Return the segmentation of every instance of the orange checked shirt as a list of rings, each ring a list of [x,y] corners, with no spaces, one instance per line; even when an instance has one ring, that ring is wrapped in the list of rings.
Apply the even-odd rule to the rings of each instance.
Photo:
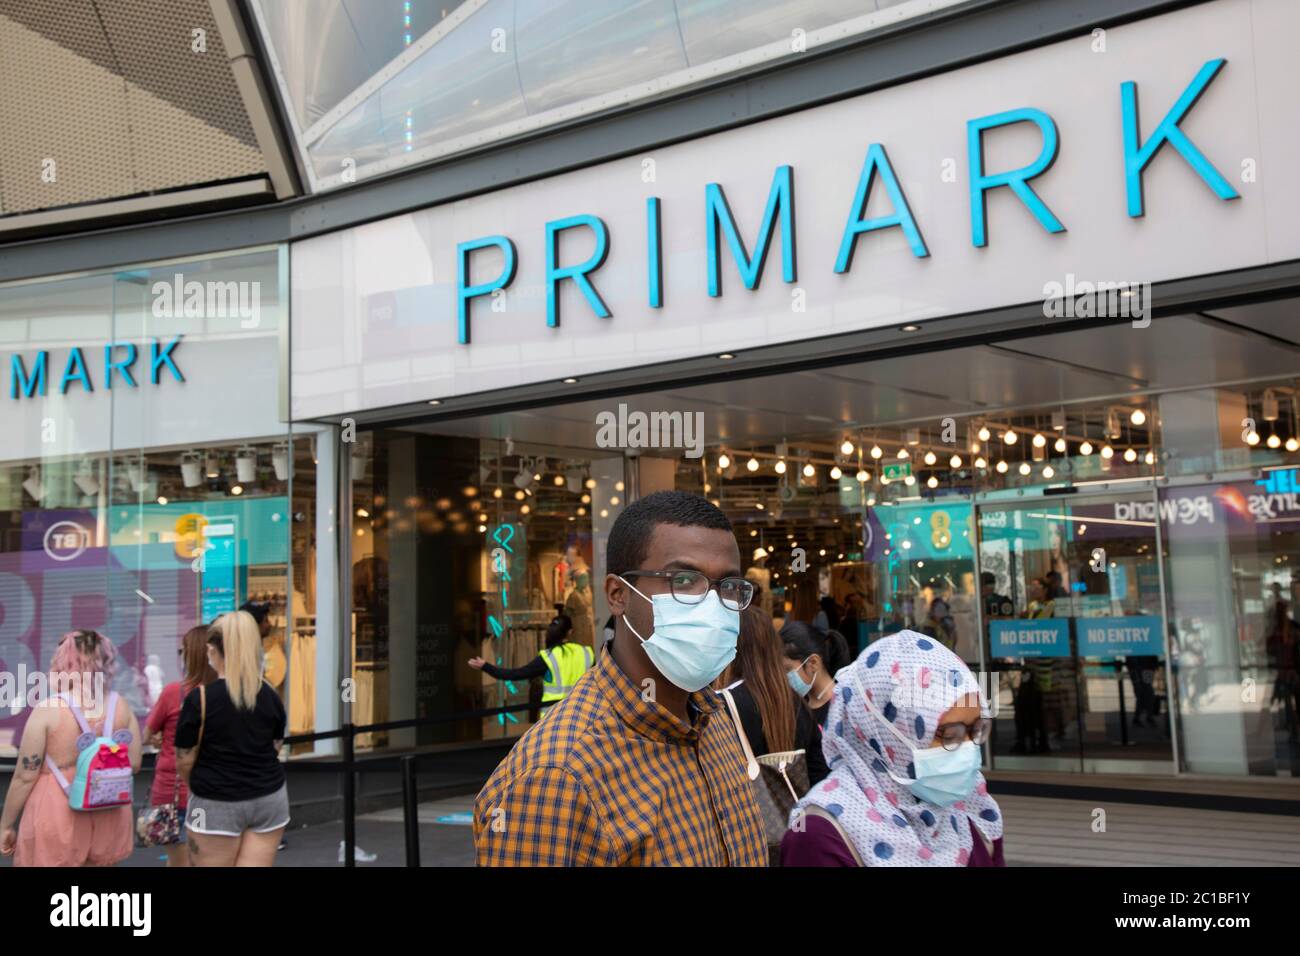
[[[689,695],[689,706],[695,718],[693,727],[643,695],[607,652],[580,680],[573,691],[524,734],[491,776],[476,798],[473,823],[477,863],[481,866],[766,866],[768,859],[762,820],[751,791],[739,742],[720,696],[707,689]]]

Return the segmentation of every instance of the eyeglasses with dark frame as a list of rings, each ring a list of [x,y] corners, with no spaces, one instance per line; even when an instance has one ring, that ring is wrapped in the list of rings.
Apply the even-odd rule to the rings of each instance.
[[[969,724],[956,722],[947,723],[940,725],[936,728],[935,738],[940,740],[945,750],[954,751],[968,738],[977,746],[982,746],[989,736],[992,725],[992,718],[982,716]]]
[[[700,604],[712,588],[716,587],[723,606],[730,610],[741,611],[746,609],[752,601],[754,593],[754,583],[739,577],[729,577],[715,580],[698,571],[686,569],[666,571],[627,571],[621,577],[647,577],[667,578],[671,595],[679,602],[688,605]]]

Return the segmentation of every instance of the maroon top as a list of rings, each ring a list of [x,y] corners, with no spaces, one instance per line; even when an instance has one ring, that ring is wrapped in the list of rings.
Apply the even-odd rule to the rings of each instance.
[[[814,867],[854,867],[858,865],[851,851],[833,823],[823,817],[807,814],[804,819],[805,827],[803,831],[788,830],[783,837],[780,848],[781,866]],[[973,842],[968,867],[1006,867],[1003,853],[1002,839],[993,840],[993,853],[991,857],[973,822],[971,826]]]

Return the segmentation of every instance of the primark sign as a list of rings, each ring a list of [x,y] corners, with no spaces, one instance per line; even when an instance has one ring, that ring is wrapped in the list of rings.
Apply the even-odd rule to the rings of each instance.
[[[294,419],[310,419],[683,361],[888,328],[907,330],[928,320],[1030,306],[1042,309],[1044,323],[1115,319],[1115,335],[1141,335],[1151,316],[1151,290],[1166,282],[1300,259],[1300,177],[1293,176],[1294,101],[1285,91],[1300,88],[1300,61],[1276,38],[1300,35],[1300,4],[1217,0],[1107,29],[1104,51],[1086,35],[464,198],[296,241],[289,260],[294,316],[290,400]]]
[[[48,396],[52,390],[63,396],[71,390],[90,394],[96,392],[96,381],[104,391],[126,388],[138,388],[142,382],[155,387],[167,377],[177,382],[184,382],[185,378],[176,360],[176,352],[183,338],[179,335],[168,341],[156,338],[139,347],[133,342],[111,342],[100,347],[73,346],[59,361],[52,360],[50,350],[41,350],[34,353],[12,353],[8,367],[9,399],[17,400]]]

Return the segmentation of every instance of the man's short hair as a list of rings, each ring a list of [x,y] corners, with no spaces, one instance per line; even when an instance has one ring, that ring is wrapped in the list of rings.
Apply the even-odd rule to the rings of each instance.
[[[989,571],[983,571],[980,575],[980,582],[981,586],[996,586],[996,577],[994,573]]]
[[[606,550],[606,564],[609,573],[620,574],[640,569],[646,555],[651,536],[658,525],[668,525],[680,527],[699,527],[733,532],[732,524],[722,511],[703,496],[680,491],[659,491],[642,497],[626,507],[616,520],[610,532]]]

